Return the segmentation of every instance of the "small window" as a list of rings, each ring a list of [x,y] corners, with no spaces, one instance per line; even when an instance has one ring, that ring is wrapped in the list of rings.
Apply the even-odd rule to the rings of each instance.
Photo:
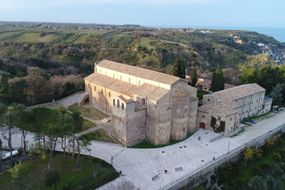
[[[210,102],[210,99],[207,100]]]
[[[115,78],[115,74],[113,74],[113,78]]]
[[[146,102],[145,98],[142,98],[141,101],[141,102],[144,107]]]
[[[131,79],[129,77],[129,83],[131,83]]]
[[[120,102],[118,98],[117,101],[117,107],[120,107]]]
[[[121,105],[122,110],[124,110],[124,104],[122,102]]]
[[[122,76],[120,76],[120,80],[122,80]]]
[[[103,94],[103,89],[101,89],[101,94]]]
[[[186,109],[185,107],[184,112],[187,113],[188,111],[187,107]]]
[[[111,92],[110,93],[109,91],[108,96],[111,97]]]
[[[138,85],[140,85],[140,79],[138,82]]]
[[[205,115],[202,115],[202,118],[205,118]]]
[[[115,99],[113,99],[113,106],[115,106]]]
[[[94,91],[96,91],[96,86],[94,86]]]

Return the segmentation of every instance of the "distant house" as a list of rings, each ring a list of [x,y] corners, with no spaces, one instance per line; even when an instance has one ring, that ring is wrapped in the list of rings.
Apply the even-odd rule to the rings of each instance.
[[[198,90],[206,92],[210,92],[211,86],[211,80],[207,79],[199,78],[197,82],[196,87]],[[235,87],[235,85],[233,85],[225,83],[225,89],[229,89],[230,88]]]
[[[203,105],[198,108],[197,128],[212,129],[216,132],[223,132],[227,137],[238,128],[241,120],[258,115],[261,115],[270,111],[272,103],[272,98],[265,97],[265,89],[258,85],[259,84],[248,84],[234,87],[207,95],[203,95]]]

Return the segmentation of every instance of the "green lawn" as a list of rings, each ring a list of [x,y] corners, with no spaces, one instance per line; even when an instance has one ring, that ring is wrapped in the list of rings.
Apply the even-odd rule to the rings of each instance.
[[[100,120],[108,116],[98,110],[89,105],[83,105],[81,106],[77,105],[73,105],[69,107],[68,110],[72,112],[77,111],[81,112],[82,116],[89,118],[93,120]]]
[[[59,171],[60,175],[60,181],[57,189],[81,190],[94,189],[116,178],[118,174],[110,165],[105,162],[101,160],[82,156],[80,162],[80,169],[74,169],[75,159],[72,159],[69,155],[65,160],[62,154],[55,154],[53,161],[53,166]],[[7,172],[0,175],[0,189],[3,190],[51,190],[55,188],[51,187],[46,187],[44,183],[44,178],[47,167],[48,161],[46,160],[43,161],[37,158],[25,162],[27,165],[27,167],[24,171],[14,183],[11,182],[11,177]]]
[[[141,142],[131,147],[132,148],[159,148],[175,144],[180,142],[191,136],[194,133],[189,133],[185,139],[181,140],[169,140],[171,141],[167,144],[161,145],[154,145],[149,142],[150,141],[144,140]]]
[[[113,143],[118,143],[117,141],[109,136],[108,135],[105,131],[106,130],[100,129],[98,130],[94,131],[96,132],[89,133],[85,135],[81,136],[81,138],[83,138],[89,141],[94,140]]]

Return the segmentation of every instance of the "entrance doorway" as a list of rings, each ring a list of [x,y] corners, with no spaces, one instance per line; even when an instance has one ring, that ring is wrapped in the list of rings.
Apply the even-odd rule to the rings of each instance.
[[[205,129],[206,127],[205,123],[203,122],[201,122],[199,126],[200,128]]]

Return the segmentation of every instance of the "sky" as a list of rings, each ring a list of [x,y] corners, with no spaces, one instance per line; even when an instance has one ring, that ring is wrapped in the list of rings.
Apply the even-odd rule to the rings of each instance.
[[[285,28],[285,0],[0,0],[0,21],[25,21],[48,22],[92,23],[107,24],[139,24],[145,26],[184,27],[252,27],[280,27]]]

